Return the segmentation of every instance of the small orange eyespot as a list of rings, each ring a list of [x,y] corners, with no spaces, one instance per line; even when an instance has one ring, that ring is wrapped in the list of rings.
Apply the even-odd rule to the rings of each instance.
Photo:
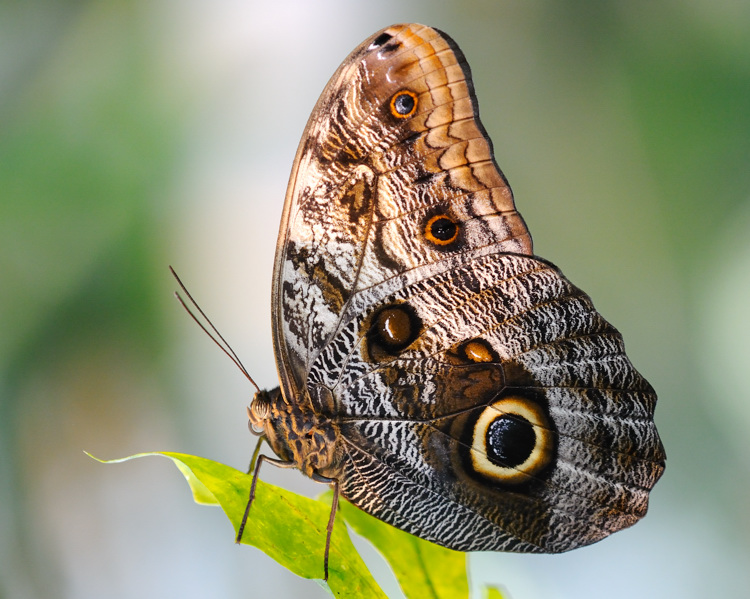
[[[459,225],[450,217],[443,214],[439,214],[430,218],[426,224],[424,230],[425,238],[432,243],[443,246],[449,245],[457,239],[459,231]]]
[[[413,92],[409,90],[401,90],[392,97],[390,104],[390,110],[392,115],[397,118],[402,119],[412,116],[416,111],[418,103],[418,96]]]
[[[476,363],[491,362],[495,361],[492,348],[488,345],[486,341],[479,339],[468,342],[464,347],[464,352],[467,358],[468,359]]]

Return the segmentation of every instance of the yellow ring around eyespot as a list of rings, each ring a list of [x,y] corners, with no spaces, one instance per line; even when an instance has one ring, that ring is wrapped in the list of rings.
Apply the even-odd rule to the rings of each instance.
[[[454,219],[444,214],[437,214],[429,219],[424,228],[424,234],[426,239],[430,242],[439,245],[448,245],[454,242],[458,236],[459,230],[459,226]],[[455,233],[448,239],[442,240],[435,237],[432,232],[432,225],[440,219],[445,219],[451,222],[455,227]]]
[[[418,95],[409,90],[402,90],[393,95],[390,104],[390,110],[392,115],[397,118],[402,119],[412,116],[416,111],[418,104]],[[413,107],[408,113],[402,114],[396,108],[396,101],[405,95],[411,97],[414,103]]]
[[[485,408],[475,424],[472,439],[472,446],[470,452],[472,468],[480,475],[504,484],[521,484],[529,482],[530,478],[547,466],[553,451],[553,433],[550,429],[544,411],[534,402],[525,398],[511,396],[499,400]],[[514,415],[524,418],[532,425],[536,438],[534,448],[526,460],[513,468],[501,466],[490,461],[488,455],[486,436],[490,425],[497,418],[505,414]]]

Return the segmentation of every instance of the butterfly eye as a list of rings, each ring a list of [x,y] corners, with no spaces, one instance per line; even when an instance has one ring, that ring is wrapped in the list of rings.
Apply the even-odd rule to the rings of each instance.
[[[418,98],[416,94],[408,90],[402,90],[395,94],[391,99],[390,106],[391,114],[395,117],[401,119],[407,118],[413,115],[416,110],[418,102]]]
[[[457,239],[459,231],[459,225],[450,217],[444,214],[440,214],[431,217],[427,222],[424,229],[424,236],[431,243],[442,246],[446,246],[452,243]]]
[[[516,485],[527,483],[551,463],[554,452],[554,434],[542,409],[536,402],[522,397],[515,396],[501,399],[484,409],[474,426],[471,451],[471,466],[476,473],[500,483]]]

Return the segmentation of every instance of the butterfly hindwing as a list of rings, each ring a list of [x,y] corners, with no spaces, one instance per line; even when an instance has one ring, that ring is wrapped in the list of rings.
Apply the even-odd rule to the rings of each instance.
[[[479,250],[462,264],[444,263],[423,267],[354,296],[337,332],[311,367],[308,383],[315,410],[331,410],[340,430],[343,494],[368,512],[428,539],[462,550],[513,548],[517,551],[560,551],[587,544],[631,524],[645,513],[648,491],[662,471],[663,452],[652,419],[656,395],[627,359],[620,334],[596,312],[589,298],[549,264],[536,258]],[[407,346],[388,345],[400,323]],[[431,517],[403,522],[412,510]],[[452,519],[463,513],[463,525],[453,526]],[[379,316],[388,313],[396,324],[387,324]]]

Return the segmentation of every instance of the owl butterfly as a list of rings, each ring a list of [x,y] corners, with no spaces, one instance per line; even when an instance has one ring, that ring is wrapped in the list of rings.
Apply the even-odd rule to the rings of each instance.
[[[636,522],[646,513],[649,492],[664,470],[665,454],[653,421],[656,393],[628,361],[620,333],[597,313],[587,295],[570,283],[554,265],[533,255],[531,236],[515,206],[510,186],[493,159],[491,143],[480,121],[469,66],[454,41],[434,28],[411,24],[390,26],[367,39],[343,62],[324,90],[308,122],[294,162],[281,221],[273,275],[272,326],[280,388],[256,394],[248,411],[252,429],[268,442],[281,465],[293,466],[314,479],[333,484],[336,492],[369,514],[422,538],[460,551],[562,552],[597,541]]]

